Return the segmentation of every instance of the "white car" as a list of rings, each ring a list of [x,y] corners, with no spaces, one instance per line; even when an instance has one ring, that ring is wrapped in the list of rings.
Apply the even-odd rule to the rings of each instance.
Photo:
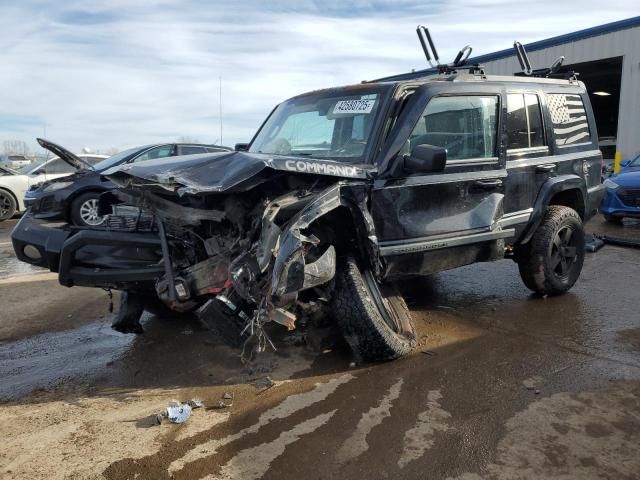
[[[19,170],[15,170],[5,167],[0,167],[0,221],[11,218],[16,213],[25,210],[24,199],[25,192],[32,186],[48,180],[69,175],[84,167],[92,165],[107,158],[109,156],[83,153],[75,156],[86,164],[73,165],[58,157],[54,157],[48,160],[35,164],[28,165]]]

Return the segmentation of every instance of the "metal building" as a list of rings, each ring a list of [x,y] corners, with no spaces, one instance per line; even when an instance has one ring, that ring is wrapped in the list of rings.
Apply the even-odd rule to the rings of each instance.
[[[605,160],[612,160],[616,151],[620,151],[625,159],[631,159],[640,153],[640,16],[631,18],[555,37],[524,45],[534,68],[550,67],[559,56],[565,56],[563,70],[573,70],[579,73],[578,79],[585,83],[595,114],[600,144]],[[509,75],[522,71],[513,48],[497,52],[471,58],[468,63],[484,65],[487,74]],[[417,77],[434,73],[431,68],[408,74]]]

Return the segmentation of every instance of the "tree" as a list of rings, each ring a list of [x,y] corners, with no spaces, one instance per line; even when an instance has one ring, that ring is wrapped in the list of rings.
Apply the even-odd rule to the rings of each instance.
[[[30,151],[28,146],[26,142],[19,140],[5,140],[3,143],[4,151],[5,155],[28,155]]]

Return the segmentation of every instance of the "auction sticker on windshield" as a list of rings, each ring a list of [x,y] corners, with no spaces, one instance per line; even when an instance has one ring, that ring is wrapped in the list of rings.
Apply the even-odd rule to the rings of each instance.
[[[333,110],[333,114],[369,114],[372,110],[376,100],[342,100],[337,102]]]

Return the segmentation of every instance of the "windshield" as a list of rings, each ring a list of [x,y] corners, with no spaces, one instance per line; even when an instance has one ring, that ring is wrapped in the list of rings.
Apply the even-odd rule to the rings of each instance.
[[[97,163],[93,167],[94,171],[100,172],[117,165],[122,162],[127,160],[136,153],[142,151],[148,147],[136,147],[129,149],[125,150]]]
[[[631,161],[628,166],[633,167],[640,167],[640,153],[636,158]]]
[[[248,151],[255,153],[302,156],[318,158],[327,158],[350,163],[363,163],[374,139],[372,132],[389,87],[362,87],[355,92],[351,90],[335,90],[293,98],[279,105],[259,132]]]
[[[48,160],[43,160],[33,163],[26,165],[17,170],[20,174],[27,174],[31,172],[41,166],[49,160],[47,159]],[[52,159],[57,158],[59,157],[52,157]]]

